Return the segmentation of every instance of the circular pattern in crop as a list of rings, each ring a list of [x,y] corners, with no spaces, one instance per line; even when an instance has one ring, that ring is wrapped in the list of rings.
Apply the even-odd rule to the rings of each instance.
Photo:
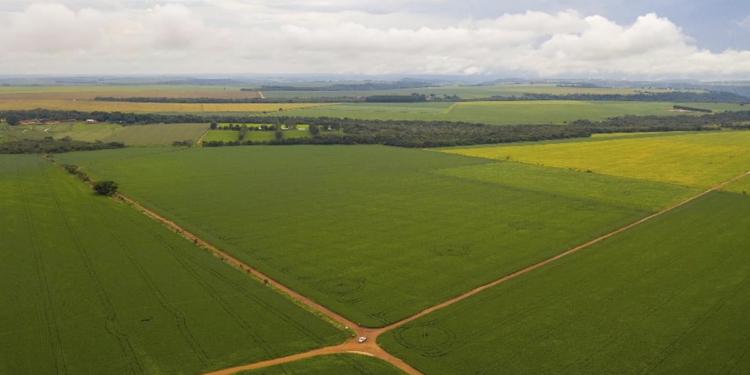
[[[345,295],[360,291],[365,288],[365,278],[356,279],[345,277],[335,277],[322,280],[318,283],[318,288],[325,293],[336,295]]]
[[[419,352],[423,355],[432,357],[444,355],[456,341],[455,333],[447,329],[430,324],[421,324],[398,329],[395,333],[395,338],[403,346]]]
[[[302,268],[288,266],[290,267],[285,267],[281,269],[281,271],[290,276],[298,280],[308,280],[312,278],[312,277],[308,271]]]

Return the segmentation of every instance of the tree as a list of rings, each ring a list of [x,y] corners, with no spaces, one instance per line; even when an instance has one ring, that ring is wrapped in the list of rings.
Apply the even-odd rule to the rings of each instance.
[[[20,119],[18,116],[9,114],[9,115],[6,116],[6,121],[8,125],[15,126],[20,124]]]
[[[319,126],[314,125],[310,124],[312,125],[309,125],[309,132],[314,136],[318,134],[319,134],[320,130],[318,127]]]
[[[95,192],[100,195],[112,196],[117,192],[118,184],[113,181],[108,180],[96,182],[93,186]]]
[[[210,129],[213,130],[217,129],[218,125],[215,121],[214,121],[210,123]]]

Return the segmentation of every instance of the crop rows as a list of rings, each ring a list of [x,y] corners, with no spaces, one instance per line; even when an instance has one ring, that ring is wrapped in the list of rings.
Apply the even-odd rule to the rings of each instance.
[[[541,187],[522,182],[531,177],[544,179],[548,169],[509,163],[491,164],[487,161],[432,152],[376,147],[256,147],[231,150],[195,149],[137,159],[125,159],[91,165],[83,170],[97,178],[117,179],[127,195],[297,291],[366,326],[383,326],[541,260],[633,221],[692,193],[684,187],[571,172],[568,176],[554,175]],[[589,195],[557,189],[554,181],[589,186]],[[78,153],[58,156],[62,163],[77,164]]]
[[[412,322],[381,337],[383,347],[428,374],[492,374],[499,373],[532,374],[544,373],[577,374],[623,373],[704,374],[708,373],[735,374],[746,373],[750,367],[748,324],[743,315],[750,306],[750,265],[750,242],[744,232],[750,221],[745,214],[750,207],[750,199],[736,194],[714,193],[605,241]]]
[[[0,373],[69,374],[146,374],[159,373],[192,374],[290,354],[336,343],[343,339],[342,333],[268,289],[133,210],[103,198],[94,197],[80,182],[40,158],[31,156],[0,156],[0,223],[3,227],[0,265],[3,288],[0,292],[4,307],[0,313],[4,328],[0,332]]]

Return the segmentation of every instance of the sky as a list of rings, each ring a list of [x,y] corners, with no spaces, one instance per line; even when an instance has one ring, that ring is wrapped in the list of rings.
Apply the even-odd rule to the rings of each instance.
[[[55,1],[1,0],[0,5],[0,74],[92,75],[215,74],[258,74],[441,75],[549,78],[692,79],[750,79],[750,8],[744,0],[579,0],[241,0],[59,0]]]

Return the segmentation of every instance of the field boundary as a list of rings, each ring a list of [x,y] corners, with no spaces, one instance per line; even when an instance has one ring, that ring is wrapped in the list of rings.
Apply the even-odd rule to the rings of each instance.
[[[210,128],[206,130],[201,137],[197,140],[195,144],[198,146],[202,147],[202,143],[204,138],[210,133],[212,129]]]
[[[243,371],[287,363],[317,356],[346,353],[374,356],[391,364],[410,375],[425,375],[399,358],[387,352],[377,344],[377,338],[382,334],[397,328],[431,313],[459,302],[485,290],[549,264],[637,226],[676,209],[749,175],[748,171],[650,215],[537,263],[502,277],[492,282],[482,285],[449,300],[433,306],[404,319],[381,328],[372,329],[360,326],[264,274],[251,266],[212,245],[199,237],[121,193],[117,193],[115,198],[128,204],[199,246],[211,252],[229,264],[244,271],[293,300],[297,304],[349,332],[355,331],[356,335],[349,338],[342,344],[316,349],[311,351],[211,372],[203,375],[228,375]],[[364,343],[358,343],[356,337],[368,337]]]
[[[456,102],[455,102],[446,109],[443,113],[443,114],[447,115],[451,113],[455,107],[460,103]]]

